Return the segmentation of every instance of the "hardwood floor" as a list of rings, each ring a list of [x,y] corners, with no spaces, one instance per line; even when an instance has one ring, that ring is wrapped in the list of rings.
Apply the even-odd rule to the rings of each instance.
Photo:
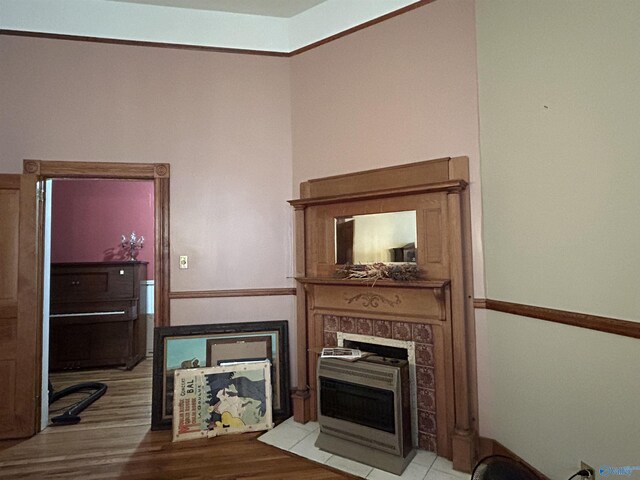
[[[56,390],[83,381],[100,381],[108,384],[108,392],[80,415],[82,419],[78,425],[50,427],[29,440],[0,442],[0,479],[56,479],[60,480],[87,479],[170,479],[193,480],[197,479],[238,480],[264,479],[281,480],[289,479],[332,480],[357,478],[257,441],[258,433],[222,436],[218,438],[171,443],[171,431],[150,431],[152,361],[148,358],[130,372],[115,369],[53,374],[51,380]],[[72,402],[62,398],[53,408],[61,407]]]

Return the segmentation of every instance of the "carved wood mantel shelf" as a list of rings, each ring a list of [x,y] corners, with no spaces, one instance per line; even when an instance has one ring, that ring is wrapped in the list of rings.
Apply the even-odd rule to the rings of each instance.
[[[375,281],[329,277],[295,277],[295,280],[303,284],[315,284],[338,285],[377,287],[413,288],[435,288],[442,289],[451,282],[448,280],[439,280],[435,279],[427,280],[403,281],[399,281],[382,279]]]
[[[451,180],[425,185],[414,186],[402,188],[385,189],[368,192],[361,192],[313,198],[307,198],[292,200],[289,203],[296,208],[303,208],[316,205],[321,205],[334,204],[338,202],[351,202],[361,200],[367,200],[375,198],[385,198],[428,193],[457,191],[460,192],[466,188],[467,182],[463,180]]]
[[[317,417],[315,372],[318,352],[322,347],[334,345],[339,332],[369,335],[396,340],[415,342],[418,433],[419,446],[451,459],[456,470],[471,471],[477,456],[477,394],[475,364],[475,326],[473,311],[471,258],[468,158],[459,156],[307,181],[301,184],[301,199],[289,201],[296,211],[297,347],[298,372],[293,396],[294,420],[304,423]],[[339,279],[332,276],[336,270],[334,218],[339,217],[397,211],[416,211],[416,262],[425,279],[418,281],[378,280],[372,283],[356,279]]]
[[[295,278],[298,282],[305,286],[307,293],[313,291],[313,295],[308,295],[309,301],[308,308],[316,312],[333,312],[337,310],[344,312],[367,313],[383,318],[388,316],[392,319],[404,318],[406,322],[421,321],[428,317],[442,321],[446,320],[446,297],[450,282],[446,280],[405,281],[382,280],[371,282],[351,279],[319,278]]]

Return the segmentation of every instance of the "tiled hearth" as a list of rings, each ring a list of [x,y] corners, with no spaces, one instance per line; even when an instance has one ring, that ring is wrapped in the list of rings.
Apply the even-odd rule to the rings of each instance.
[[[324,342],[325,346],[337,346],[339,332],[378,337],[403,341],[413,341],[415,345],[416,385],[418,437],[418,444],[421,449],[436,452],[436,436],[437,432],[435,391],[436,387],[435,372],[433,329],[430,325],[422,323],[414,323],[342,316],[328,315],[323,315],[323,322]]]
[[[314,444],[319,432],[319,426],[317,422],[309,422],[305,424],[296,423],[291,418],[257,438],[263,442],[336,469],[370,480],[391,480],[395,479],[412,480],[470,480],[470,475],[453,470],[451,462],[444,458],[436,456],[435,452],[420,450],[401,476],[394,475],[380,470],[367,465],[325,452],[315,447]]]

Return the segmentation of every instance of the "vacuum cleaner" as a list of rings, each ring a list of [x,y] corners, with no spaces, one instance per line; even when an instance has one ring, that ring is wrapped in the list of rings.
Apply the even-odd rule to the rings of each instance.
[[[107,384],[96,382],[85,382],[70,386],[59,391],[55,392],[49,380],[49,405],[50,405],[62,398],[77,392],[92,392],[86,397],[73,404],[67,406],[62,414],[51,418],[52,426],[72,425],[79,423],[81,419],[78,414],[84,410],[97,400],[104,395],[107,390]]]

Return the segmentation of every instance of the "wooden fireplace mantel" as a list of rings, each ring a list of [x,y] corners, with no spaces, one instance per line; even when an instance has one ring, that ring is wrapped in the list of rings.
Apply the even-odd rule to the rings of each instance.
[[[458,157],[434,160],[311,180],[300,184],[301,198],[288,202],[295,208],[297,305],[297,386],[292,394],[295,420],[303,423],[316,418],[316,363],[318,350],[335,342],[337,333],[343,331],[416,342],[427,363],[417,367],[417,387],[428,394],[418,405],[420,445],[452,460],[455,469],[469,472],[475,463],[478,449],[477,420],[477,387],[475,365],[475,324],[473,308],[468,158]],[[360,280],[336,278],[334,223],[336,216],[415,210],[417,225],[416,263],[423,274],[423,280],[407,282],[379,280],[372,284]]]
[[[441,289],[449,285],[450,281],[447,279],[433,279],[409,281],[399,281],[384,279],[374,281],[331,277],[295,277],[295,281],[305,284],[343,285],[350,286],[381,287],[408,288],[432,288]]]
[[[375,282],[366,282],[350,279],[316,278],[296,278],[304,286],[308,301],[308,310],[315,314],[363,316],[372,319],[412,322],[448,321],[448,310],[449,280],[403,281],[379,280]],[[317,348],[321,345],[313,345]]]
[[[340,202],[352,202],[362,200],[367,200],[420,194],[425,193],[460,191],[466,188],[468,182],[458,179],[423,185],[397,188],[384,189],[365,192],[361,192],[311,198],[304,198],[288,201],[292,206],[298,209],[316,205],[321,205],[334,204]]]

